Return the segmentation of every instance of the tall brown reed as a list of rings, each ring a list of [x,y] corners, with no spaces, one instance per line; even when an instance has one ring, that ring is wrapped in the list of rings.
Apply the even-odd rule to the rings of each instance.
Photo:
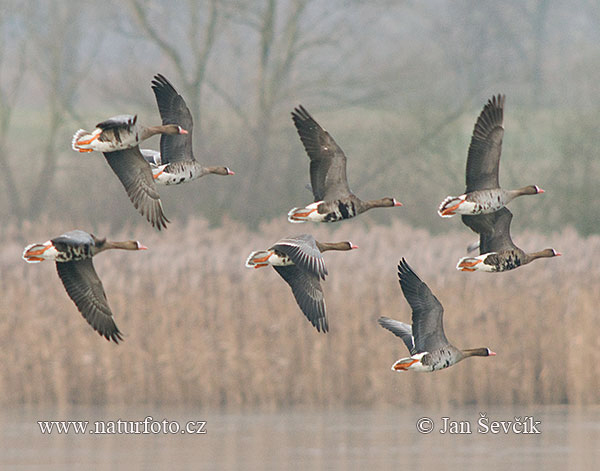
[[[464,228],[436,237],[395,220],[390,226],[367,226],[359,220],[332,226],[294,226],[279,220],[262,225],[256,233],[229,221],[214,229],[202,220],[192,220],[184,226],[172,224],[164,234],[129,228],[110,234],[98,227],[96,235],[119,239],[138,238],[151,249],[146,252],[113,252],[99,255],[94,262],[125,341],[118,346],[104,340],[92,331],[64,292],[52,262],[31,266],[19,259],[24,244],[44,240],[72,228],[53,223],[2,227],[0,254],[2,296],[0,302],[0,404],[139,403],[186,404],[209,406],[280,408],[291,405],[328,406],[357,405],[554,404],[597,404],[600,387],[600,340],[597,325],[600,237],[582,238],[569,229],[547,236],[531,233],[515,234],[515,241],[525,249],[534,251],[551,245],[564,253],[561,258],[537,261],[528,266],[503,274],[460,273],[453,268],[473,236]],[[410,323],[410,309],[399,289],[395,267],[402,256],[427,283],[445,307],[445,326],[448,339],[461,348],[488,346],[499,354],[496,358],[472,359],[435,374],[393,373],[389,366],[407,351],[400,341],[375,323],[380,314]],[[272,269],[250,270],[243,265],[249,251],[266,248],[282,236],[310,231],[320,240],[350,240],[360,246],[358,251],[324,254],[330,275],[323,283],[331,331],[326,335],[317,333],[300,312],[286,284]]]

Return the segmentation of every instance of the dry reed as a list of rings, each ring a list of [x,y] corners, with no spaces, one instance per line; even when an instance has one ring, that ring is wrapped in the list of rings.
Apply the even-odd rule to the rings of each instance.
[[[534,251],[551,245],[565,254],[560,258],[540,261],[506,274],[459,273],[453,268],[473,236],[455,220],[447,223],[454,231],[436,237],[396,220],[389,226],[368,226],[360,220],[333,226],[294,225],[278,220],[263,224],[256,233],[229,221],[214,229],[201,219],[182,225],[172,224],[164,234],[153,233],[149,228],[125,229],[109,235],[104,227],[96,228],[97,235],[118,239],[138,238],[151,249],[146,252],[112,252],[98,256],[94,261],[125,341],[119,346],[109,343],[93,332],[67,297],[51,263],[28,265],[19,258],[24,244],[44,240],[72,228],[52,223],[3,227],[0,254],[2,294],[0,298],[0,404],[130,404],[137,403],[192,404],[210,407],[257,407],[371,405],[558,404],[597,404],[600,387],[600,340],[597,325],[600,237],[581,238],[571,228],[548,236],[532,233],[515,234],[515,241],[525,249]],[[391,372],[390,365],[407,351],[400,341],[375,323],[380,315],[410,322],[410,309],[402,295],[396,277],[396,264],[403,255],[444,304],[446,335],[460,348],[488,346],[499,354],[495,358],[471,359],[434,375]],[[326,335],[317,333],[301,314],[286,284],[272,269],[250,270],[242,266],[249,251],[266,248],[282,236],[309,231],[322,241],[350,240],[360,246],[358,251],[324,254],[330,275],[323,283],[331,331]]]

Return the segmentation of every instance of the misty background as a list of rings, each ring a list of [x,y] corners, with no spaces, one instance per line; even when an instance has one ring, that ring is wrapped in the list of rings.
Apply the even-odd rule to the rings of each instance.
[[[0,6],[0,200],[1,237],[0,362],[0,403],[192,403],[218,407],[380,404],[597,404],[599,379],[597,320],[599,269],[600,163],[600,4],[592,0],[427,1],[277,0],[136,1],[76,2],[3,0]],[[137,114],[142,124],[161,122],[149,82],[156,73],[164,74],[185,99],[194,117],[194,152],[203,165],[226,165],[237,173],[232,177],[209,176],[188,184],[158,188],[170,226],[160,235],[139,215],[100,153],[75,153],[70,147],[73,133],[117,114]],[[547,193],[511,202],[513,240],[527,252],[553,247],[565,255],[504,274],[459,274],[453,267],[475,237],[458,219],[440,219],[435,210],[444,197],[463,193],[467,150],[475,120],[489,97],[506,93],[500,184],[509,189],[537,183]],[[30,267],[19,258],[25,244],[44,241],[75,227],[112,239],[138,239],[152,249],[145,253],[109,253],[93,260],[125,341],[117,347],[96,336],[63,291],[52,262]],[[409,322],[411,312],[398,287],[395,265],[403,255],[446,307],[446,334],[460,348],[488,346],[499,354],[495,359],[474,359],[432,376],[392,374],[388,367],[406,353],[403,344],[375,323],[379,314]],[[347,153],[349,185],[362,200],[391,196],[405,204],[402,208],[370,211],[355,220],[330,226],[286,223],[287,210],[310,203],[308,160],[289,113],[301,103]],[[302,316],[288,288],[272,270],[250,271],[242,266],[249,252],[266,248],[283,236],[310,231],[322,240],[352,240],[360,250],[325,256],[330,275],[324,283],[331,333],[319,335]],[[157,136],[142,147],[159,149]]]

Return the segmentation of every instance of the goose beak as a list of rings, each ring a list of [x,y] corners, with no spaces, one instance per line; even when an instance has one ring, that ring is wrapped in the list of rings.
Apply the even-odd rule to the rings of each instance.
[[[402,203],[394,199],[393,198],[394,205],[395,207],[399,206],[403,206]]]
[[[235,172],[231,170],[228,168],[227,169],[228,175],[235,175]]]
[[[352,243],[350,243],[351,247],[351,249],[358,249],[359,247],[359,246]]]
[[[188,131],[182,128],[180,128],[179,133],[180,134],[188,134]]]
[[[138,246],[138,250],[145,250],[149,249],[138,241],[137,244]]]
[[[536,186],[537,192],[538,194],[542,193],[546,193],[545,192],[543,189]]]
[[[489,352],[489,356],[495,356],[498,355],[494,352],[490,350]]]

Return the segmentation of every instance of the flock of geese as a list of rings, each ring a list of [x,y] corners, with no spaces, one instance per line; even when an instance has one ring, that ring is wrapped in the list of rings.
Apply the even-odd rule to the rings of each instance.
[[[93,131],[78,130],[73,137],[72,149],[79,152],[102,152],[111,168],[123,185],[134,207],[158,230],[166,228],[169,222],[164,213],[157,186],[185,183],[209,174],[234,175],[228,167],[204,167],[194,158],[192,141],[193,119],[184,99],[164,76],[157,74],[151,82],[162,121],[162,125],[145,127],[137,123],[137,116],[120,115],[99,123]],[[441,203],[438,212],[443,218],[461,214],[463,223],[479,235],[479,256],[460,258],[456,269],[463,271],[501,272],[513,269],[539,258],[561,255],[552,248],[528,254],[513,244],[510,234],[511,213],[505,206],[517,196],[544,193],[534,185],[515,190],[500,189],[498,177],[503,133],[504,95],[497,95],[488,101],[476,122],[468,153],[466,172],[466,192],[459,196],[449,196]],[[65,289],[85,319],[101,336],[118,343],[123,337],[115,322],[101,282],[92,263],[93,256],[108,249],[146,250],[139,241],[116,242],[98,238],[82,230],[73,230],[45,242],[28,245],[22,255],[29,264],[53,259]],[[314,202],[288,211],[288,221],[293,223],[314,222],[334,222],[352,218],[372,208],[402,206],[392,196],[365,202],[350,191],[346,174],[346,156],[329,133],[320,126],[303,106],[293,109],[292,119],[310,161],[310,179]],[[412,325],[385,317],[377,319],[380,325],[402,339],[411,354],[399,360],[391,368],[396,371],[436,371],[450,366],[470,356],[495,356],[489,348],[460,350],[449,343],[443,330],[443,306],[403,258],[397,267],[401,289],[412,310]],[[351,241],[321,242],[308,233],[280,239],[267,249],[251,252],[246,261],[246,267],[257,268],[272,266],[290,287],[298,305],[306,317],[319,332],[328,332],[325,302],[320,282],[328,274],[322,253],[329,250],[346,251],[358,248]],[[139,148],[141,142],[160,133],[160,151]]]

